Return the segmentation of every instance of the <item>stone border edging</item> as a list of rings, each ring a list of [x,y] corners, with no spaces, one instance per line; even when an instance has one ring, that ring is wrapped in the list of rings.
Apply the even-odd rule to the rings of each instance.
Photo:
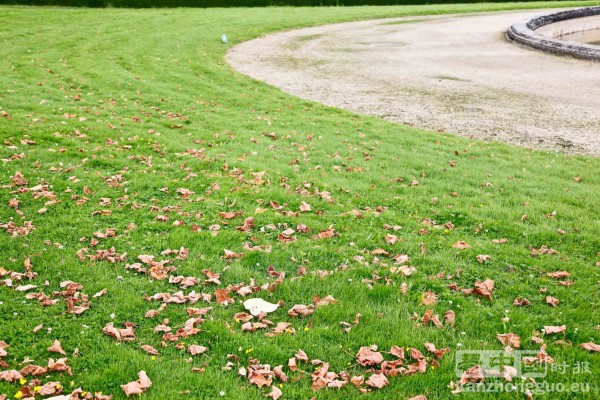
[[[520,21],[514,24],[508,29],[507,34],[508,38],[524,45],[548,52],[565,55],[569,55],[578,58],[600,61],[600,46],[570,41],[565,41],[561,40],[535,32],[536,29],[546,25],[571,19],[600,15],[600,6],[595,6],[558,12],[551,14],[541,15],[528,20]]]

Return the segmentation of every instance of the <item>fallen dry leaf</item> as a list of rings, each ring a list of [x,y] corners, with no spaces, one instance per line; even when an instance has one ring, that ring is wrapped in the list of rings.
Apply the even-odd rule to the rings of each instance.
[[[288,312],[288,314],[292,317],[304,316],[305,317],[310,315],[313,314],[314,310],[314,306],[312,304],[310,305],[297,304],[292,307]]]
[[[19,371],[15,370],[6,370],[0,372],[0,381],[4,381],[11,382],[9,383],[15,382],[23,378]]]
[[[557,279],[571,276],[571,274],[567,271],[556,271],[558,272],[547,273],[546,275],[549,277]]]
[[[120,341],[126,342],[133,341],[136,339],[133,329],[134,328],[134,324],[130,322],[125,322],[122,324],[126,327],[122,329],[115,328],[113,322],[110,322],[104,327],[102,331],[106,334]]]
[[[359,364],[363,366],[376,365],[382,363],[384,359],[381,353],[373,351],[368,347],[361,347],[356,355],[356,359]]]
[[[427,291],[422,294],[421,300],[421,304],[424,305],[431,305],[436,304],[437,300],[437,295],[431,291]]]
[[[528,306],[532,303],[529,300],[523,297],[519,297],[514,300],[513,305],[518,306]]]
[[[529,248],[531,253],[530,253],[532,257],[537,257],[538,255],[545,254],[558,254],[558,251],[554,249],[550,248],[546,247],[548,246],[543,245],[538,249],[537,249],[530,245]]]
[[[554,307],[557,307],[560,301],[560,300],[551,296],[546,296],[545,301],[546,299],[546,303]]]
[[[435,345],[434,344],[429,342],[425,342],[425,348],[430,352],[440,359],[447,353],[451,350],[448,348],[437,349]]]
[[[462,376],[459,382],[462,386],[463,385],[469,382],[477,383],[482,381],[484,378],[483,372],[480,366],[481,365],[476,365],[464,371]]]
[[[509,346],[514,349],[519,349],[520,347],[520,337],[517,335],[513,333],[509,333],[505,334],[497,334],[497,337],[500,342],[505,346]]]
[[[301,349],[299,349],[297,353],[294,355],[294,359],[301,361],[308,362],[309,360],[309,359],[306,353]]]
[[[205,353],[208,349],[207,347],[196,345],[189,345],[187,349],[188,352],[192,355],[196,355]]]
[[[159,355],[159,352],[153,347],[149,345],[142,345],[141,348],[147,353],[151,355]]]
[[[107,289],[105,289],[107,288],[103,289],[92,296],[94,298],[98,298],[102,296],[107,294]]]
[[[48,396],[60,393],[62,389],[61,390],[62,386],[59,382],[51,382],[53,381],[45,383],[39,390],[38,393],[41,396]]]
[[[461,250],[464,249],[468,249],[472,247],[464,241],[456,241],[452,246],[453,248]]]
[[[328,305],[335,304],[338,302],[337,301],[333,296],[329,295],[321,299],[316,295],[315,294],[313,300],[315,307],[325,306]]]
[[[152,383],[148,377],[145,371],[141,370],[138,374],[138,381],[130,382],[126,384],[121,386],[127,397],[137,394],[141,394],[151,387]]]
[[[281,390],[275,386],[272,386],[272,391],[269,393],[264,395],[264,397],[269,397],[273,399],[273,400],[277,400],[281,398],[283,394]]]
[[[590,352],[600,352],[600,345],[592,342],[586,342],[588,343],[583,343],[578,346]]]
[[[479,263],[482,264],[486,262],[491,261],[491,256],[487,255],[477,255],[476,258]]]
[[[127,397],[132,396],[130,395],[135,395],[144,393],[144,391],[141,386],[137,381],[133,381],[135,382],[130,382],[124,385],[121,385],[121,387]]]
[[[371,387],[380,389],[390,384],[388,380],[384,374],[372,374],[365,383],[366,385]]]
[[[561,325],[563,326],[544,326],[545,335],[546,334],[552,334],[565,333],[566,331],[566,325]]]
[[[46,350],[49,352],[58,353],[64,355],[66,355],[66,353],[61,346],[61,344],[59,340],[55,340],[52,346],[51,346]]]

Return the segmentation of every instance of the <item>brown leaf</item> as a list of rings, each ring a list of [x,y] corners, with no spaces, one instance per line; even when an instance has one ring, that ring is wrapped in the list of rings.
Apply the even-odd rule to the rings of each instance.
[[[371,387],[380,389],[390,384],[388,380],[384,374],[372,374],[365,383],[366,385]]]
[[[142,394],[144,391],[141,386],[137,381],[133,381],[135,382],[130,382],[124,385],[121,385],[122,390],[124,391],[126,396],[128,397],[132,395]]]
[[[361,347],[356,355],[356,359],[359,364],[363,366],[376,365],[382,363],[384,359],[381,353],[372,351],[369,347]]]
[[[159,355],[159,352],[153,347],[149,345],[142,345],[141,348],[147,353],[151,355]]]
[[[283,372],[283,366],[281,365],[277,366],[273,369],[273,371],[274,375],[282,382],[287,382],[289,381],[289,377]]]
[[[592,342],[586,342],[588,343],[583,343],[578,346],[590,352],[600,352],[600,345]]]
[[[497,337],[500,342],[505,346],[509,346],[514,349],[519,349],[520,347],[520,337],[517,335],[513,333],[509,333],[505,334],[497,334]]]
[[[359,387],[363,384],[364,380],[364,376],[360,375],[362,376],[355,376],[351,377],[350,382],[357,387]]]
[[[337,301],[333,296],[329,295],[321,299],[317,296],[315,294],[314,299],[314,303],[316,308],[317,307],[329,305],[337,303]]]
[[[92,296],[94,298],[98,298],[102,296],[107,294],[107,289],[105,288],[103,289]]]
[[[244,257],[242,253],[238,253],[225,249],[224,250],[224,258],[227,259],[232,259]]]
[[[109,322],[103,329],[103,333],[104,333],[120,341],[126,342],[133,341],[136,339],[133,329],[134,327],[133,323],[129,322],[124,322],[123,324],[126,328],[120,329],[115,328],[113,322]]]
[[[445,354],[451,350],[448,348],[436,349],[436,347],[433,343],[427,342],[425,342],[425,348],[430,352],[436,356],[437,358],[441,359],[444,355]]]
[[[558,272],[547,273],[547,276],[553,278],[558,279],[568,277],[572,275],[567,271],[556,271]]]
[[[466,294],[475,294],[479,296],[487,298],[491,300],[492,298],[492,293],[495,285],[494,281],[490,279],[486,279],[485,281],[481,282],[478,281],[474,283],[475,289],[462,289],[462,292]]]
[[[139,378],[137,381],[142,389],[145,390],[152,386],[152,383],[148,377],[145,371],[141,370],[138,374],[138,378]]]
[[[533,394],[532,393],[530,389],[526,389],[526,391],[524,393],[526,397],[527,400],[534,400]]]
[[[475,365],[475,366],[464,371],[462,376],[459,382],[462,385],[467,384],[465,383],[472,382],[477,383],[482,381],[484,378],[483,372],[480,366],[481,365]]]
[[[307,203],[303,201],[300,206],[299,209],[301,212],[307,212],[311,211],[311,206]]]
[[[413,347],[413,348],[410,349],[410,356],[415,360],[424,360],[425,358],[425,357],[420,351]]]
[[[6,370],[0,372],[0,381],[15,382],[23,378],[19,371],[13,370]]]
[[[398,238],[396,235],[388,234],[386,234],[385,239],[385,240],[388,244],[393,245],[398,242],[399,239]]]
[[[395,264],[402,264],[409,261],[410,259],[411,258],[407,255],[403,254],[397,254],[397,255],[393,257]]]
[[[48,382],[45,384],[39,389],[38,394],[41,396],[48,396],[60,393],[61,391],[62,386],[61,386],[60,382]]]
[[[390,349],[389,353],[394,356],[400,359],[404,359],[404,347],[394,346]]]
[[[207,347],[196,345],[189,345],[187,349],[188,352],[192,355],[196,355],[205,353],[208,349]]]
[[[486,262],[491,261],[491,256],[487,255],[477,255],[476,258],[479,263],[482,264]]]
[[[518,306],[528,306],[532,303],[529,300],[523,297],[519,297],[514,300],[513,305]]]
[[[310,315],[313,314],[314,310],[314,306],[313,305],[309,305],[297,304],[292,307],[288,312],[288,314],[292,317],[304,316],[305,317]]]
[[[294,356],[295,360],[307,362],[309,361],[307,354],[301,349],[299,349],[297,353]]]
[[[542,254],[558,254],[558,251],[554,249],[550,248],[546,247],[548,246],[543,245],[538,249],[537,249],[530,245],[529,247],[531,254],[532,258]]]
[[[431,291],[427,291],[422,294],[421,303],[421,304],[426,305],[432,305],[436,303],[437,301],[437,295]]]
[[[343,380],[342,380],[337,379],[328,383],[327,382],[327,387],[330,388],[336,389],[340,389],[345,386],[348,382]]]
[[[456,241],[452,246],[453,248],[461,250],[464,249],[468,249],[472,247],[464,241]]]
[[[545,301],[546,299],[546,303],[554,307],[557,307],[560,301],[560,300],[551,296],[546,296]]]
[[[52,346],[51,346],[46,350],[49,352],[60,353],[58,354],[66,355],[66,352],[62,349],[61,344],[59,340],[55,340]]]
[[[243,214],[241,213],[243,212],[239,211],[237,212],[218,212],[218,214],[221,218],[226,219],[232,219]]]
[[[224,289],[217,289],[215,292],[216,301],[218,304],[225,305],[229,303],[233,303],[235,301],[229,295],[228,291]]]
[[[67,365],[67,358],[61,358],[55,361],[51,357],[48,361],[48,371],[53,372],[65,372],[69,374],[70,375],[72,375],[72,369],[71,367]]]
[[[296,358],[290,358],[288,361],[288,367],[291,371],[295,371],[299,368],[297,368]]]
[[[371,251],[372,256],[373,255],[377,255],[377,256],[381,255],[388,256],[389,254],[390,253],[381,248],[378,248]]]
[[[403,265],[399,266],[401,267],[390,267],[390,273],[400,273],[405,276],[409,276],[416,272],[416,268],[411,266]]]
[[[566,333],[566,325],[561,325],[563,326],[544,326],[545,334],[549,335],[550,334]]]
[[[272,386],[272,391],[269,393],[264,395],[264,397],[269,397],[273,399],[273,400],[277,400],[281,398],[283,394],[281,390],[275,386]]]

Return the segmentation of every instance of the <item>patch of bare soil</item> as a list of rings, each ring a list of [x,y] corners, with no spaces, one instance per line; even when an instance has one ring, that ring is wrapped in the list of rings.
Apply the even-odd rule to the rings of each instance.
[[[296,96],[363,114],[375,115],[395,122],[489,140],[498,140],[529,147],[600,156],[600,63],[551,55],[519,46],[506,40],[504,33],[513,22],[545,11],[491,13],[456,16],[416,17],[365,21],[308,28],[275,34],[243,43],[231,49],[226,59],[237,71],[268,83]]]

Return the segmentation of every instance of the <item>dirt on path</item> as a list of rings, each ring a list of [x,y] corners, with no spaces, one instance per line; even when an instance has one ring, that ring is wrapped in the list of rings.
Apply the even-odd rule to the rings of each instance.
[[[489,140],[499,140],[522,146],[600,156],[600,63],[547,54],[519,46],[506,40],[504,32],[513,22],[545,12],[537,11],[384,19],[329,25],[278,33],[243,43],[230,50],[226,58],[234,69],[253,78],[266,82],[296,96],[363,114],[375,115],[395,122]]]

